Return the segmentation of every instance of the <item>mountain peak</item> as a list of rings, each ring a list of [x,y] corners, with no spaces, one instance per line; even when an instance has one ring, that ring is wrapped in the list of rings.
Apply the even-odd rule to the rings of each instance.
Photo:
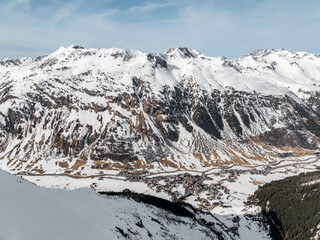
[[[273,53],[285,51],[289,51],[287,50],[286,50],[282,48],[280,49],[259,49],[255,50],[249,54],[247,54],[252,56],[259,57],[257,56],[262,57],[269,55]]]
[[[196,58],[201,53],[196,50],[190,48],[184,47],[180,47],[176,48],[171,48],[165,52],[166,55],[171,56],[178,56],[182,58]]]
[[[83,46],[75,44],[72,44],[74,45],[70,45],[70,46],[66,48],[69,49],[77,49],[75,50],[80,49],[85,49]]]
[[[245,56],[259,57],[263,57],[261,58],[274,54],[278,56],[278,57],[285,58],[302,58],[308,56],[317,57],[317,55],[311,53],[303,52],[299,51],[297,52],[290,50],[282,48],[278,49],[262,49],[256,50]]]
[[[82,50],[86,48],[80,45],[72,44],[74,45],[71,45],[67,47],[62,46],[54,52],[62,52],[69,51],[67,52],[77,50]]]

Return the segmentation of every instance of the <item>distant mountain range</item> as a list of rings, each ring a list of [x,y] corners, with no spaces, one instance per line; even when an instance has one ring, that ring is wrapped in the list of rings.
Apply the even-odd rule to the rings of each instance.
[[[285,157],[296,158],[303,155],[312,155],[317,153],[320,141],[320,56],[303,52],[294,52],[282,49],[259,50],[238,59],[229,60],[223,57],[208,57],[195,50],[184,48],[173,48],[162,54],[149,53],[115,48],[107,49],[92,49],[74,45],[67,48],[62,47],[51,54],[34,58],[23,58],[15,60],[6,59],[0,62],[0,167],[13,172],[87,174],[98,174],[107,171],[122,171],[126,169],[151,172],[181,169],[202,169],[217,165],[273,163]]]

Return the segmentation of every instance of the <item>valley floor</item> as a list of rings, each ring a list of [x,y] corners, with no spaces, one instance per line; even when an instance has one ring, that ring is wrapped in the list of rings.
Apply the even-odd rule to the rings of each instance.
[[[257,190],[259,186],[272,181],[296,175],[302,172],[308,172],[316,170],[320,165],[320,161],[318,156],[304,158],[294,161],[281,161],[277,164],[272,166],[263,165],[253,166],[223,166],[202,171],[178,171],[148,175],[141,175],[129,174],[126,176],[111,175],[88,176],[70,176],[62,174],[58,175],[51,174],[37,175],[28,175],[25,173],[21,173],[22,177],[40,186],[44,187],[70,190],[89,187],[96,191],[103,192],[113,191],[118,192],[127,189],[139,193],[147,194],[161,198],[190,204],[195,208],[205,212],[211,213],[221,223],[231,229],[236,229],[235,239],[270,239],[267,228],[263,227],[258,221],[254,221],[250,216],[256,216],[261,212],[259,207],[246,204],[248,198]]]

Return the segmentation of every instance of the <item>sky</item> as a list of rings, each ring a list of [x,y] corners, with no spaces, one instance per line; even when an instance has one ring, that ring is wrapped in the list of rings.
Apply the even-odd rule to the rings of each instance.
[[[50,53],[62,46],[66,47],[75,44],[90,48],[109,48],[114,47],[152,52],[163,52],[172,47],[186,47],[198,50],[208,56],[224,56],[228,58],[237,58],[258,49],[283,48],[295,51],[303,51],[320,54],[320,0],[170,0],[28,0],[0,0],[0,59],[9,58],[34,57]]]

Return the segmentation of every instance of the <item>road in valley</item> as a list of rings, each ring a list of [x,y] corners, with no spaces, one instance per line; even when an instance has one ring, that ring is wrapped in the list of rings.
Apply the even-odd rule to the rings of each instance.
[[[272,169],[276,169],[300,165],[311,164],[319,161],[319,157],[311,157],[305,160],[297,161],[291,160],[291,163],[283,165],[279,165],[282,163],[290,160],[282,160],[274,164],[270,164],[248,165],[235,165],[225,166],[213,167],[209,169],[203,171],[195,170],[178,170],[165,172],[146,174],[142,176],[147,177],[153,177],[167,175],[174,175],[186,173],[192,173],[210,175],[218,172],[209,173],[211,171],[219,169],[220,170],[219,174],[225,170],[231,169],[235,167],[255,168],[260,167],[270,167],[272,171]],[[64,173],[56,174],[52,173],[36,174],[25,172],[20,172],[13,175],[33,177],[52,176],[61,176],[68,177],[76,179],[91,178],[105,178],[117,180],[125,180],[126,177],[113,174],[107,174],[89,175],[83,176],[85,175],[73,175]],[[316,158],[312,161],[308,161],[314,158]]]

